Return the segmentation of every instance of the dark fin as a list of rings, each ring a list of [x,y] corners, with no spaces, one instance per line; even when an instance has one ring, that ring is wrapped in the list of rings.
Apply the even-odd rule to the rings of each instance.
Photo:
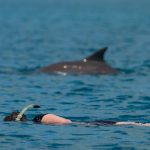
[[[107,49],[107,47],[105,47],[101,49],[96,52],[88,57],[86,57],[87,60],[98,61],[104,61],[104,55]]]

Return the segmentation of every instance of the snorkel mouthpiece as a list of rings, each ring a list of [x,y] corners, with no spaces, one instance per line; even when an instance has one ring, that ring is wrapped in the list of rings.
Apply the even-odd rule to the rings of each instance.
[[[20,121],[23,115],[28,109],[33,108],[40,108],[40,106],[39,105],[31,104],[29,105],[28,105],[21,110],[21,112],[20,112],[15,120],[18,121]]]
[[[34,105],[33,108],[40,108],[40,106],[38,105]]]

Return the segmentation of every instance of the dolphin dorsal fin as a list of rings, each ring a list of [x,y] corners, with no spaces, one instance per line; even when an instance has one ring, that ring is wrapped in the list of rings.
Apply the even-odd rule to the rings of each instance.
[[[85,58],[86,60],[99,61],[104,61],[104,55],[107,49],[107,47],[105,47],[98,50],[98,51],[91,55]]]

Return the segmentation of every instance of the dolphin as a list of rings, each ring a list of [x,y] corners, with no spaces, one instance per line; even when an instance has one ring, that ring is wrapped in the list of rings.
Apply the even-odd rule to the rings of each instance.
[[[53,64],[47,65],[49,66],[43,67],[38,69],[38,72],[41,73],[53,74],[54,73],[67,75],[65,74],[117,74],[118,72],[118,70],[114,69],[108,64],[106,63],[104,59],[104,55],[107,49],[107,47],[105,47],[98,50],[98,51],[89,56],[84,58],[84,59],[76,61],[66,61]]]

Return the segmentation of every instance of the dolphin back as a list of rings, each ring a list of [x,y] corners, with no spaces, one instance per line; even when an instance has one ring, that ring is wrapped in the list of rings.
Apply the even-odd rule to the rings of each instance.
[[[107,64],[104,59],[104,55],[107,49],[107,47],[105,47],[103,48],[98,50],[98,51],[87,57],[82,60],[72,61],[68,62],[68,61],[56,63],[55,64],[51,64],[45,67],[40,68],[38,71],[39,72],[44,72],[49,74],[53,73],[64,74],[116,74],[118,71]]]

